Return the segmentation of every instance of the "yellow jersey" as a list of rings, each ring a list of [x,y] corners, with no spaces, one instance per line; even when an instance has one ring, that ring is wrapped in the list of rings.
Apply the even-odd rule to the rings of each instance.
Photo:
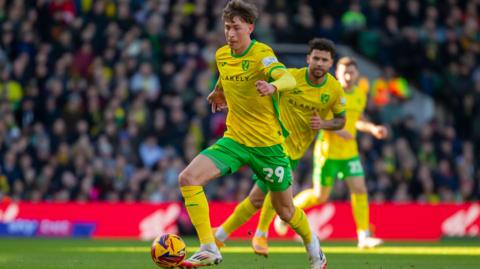
[[[283,143],[284,138],[278,117],[276,114],[273,103],[273,98],[269,96],[261,97],[256,88],[255,83],[259,80],[269,81],[271,73],[275,68],[285,68],[285,66],[278,61],[273,51],[268,45],[253,40],[244,53],[236,56],[227,44],[216,51],[216,62],[219,73],[219,84],[223,89],[228,107],[228,113],[226,121],[227,130],[225,131],[224,136],[230,138],[239,143],[249,147],[265,147]]]
[[[358,148],[356,138],[357,131],[355,126],[357,121],[361,118],[363,112],[366,106],[367,100],[367,92],[356,85],[351,93],[345,93],[346,101],[346,123],[344,129],[350,133],[355,138],[350,140],[346,140],[337,135],[333,132],[325,131],[317,143],[322,143],[321,148],[321,154],[329,159],[340,160],[349,159],[358,156]]]
[[[281,118],[290,135],[286,138],[285,145],[290,158],[293,160],[297,160],[301,158],[310,145],[318,131],[310,128],[310,120],[315,110],[322,119],[327,119],[328,115],[336,115],[345,113],[345,103],[344,92],[339,82],[331,74],[327,73],[324,80],[321,84],[317,85],[312,84],[308,78],[308,67],[299,69],[293,68],[287,70],[296,78],[297,86],[290,90],[281,91],[279,102]]]

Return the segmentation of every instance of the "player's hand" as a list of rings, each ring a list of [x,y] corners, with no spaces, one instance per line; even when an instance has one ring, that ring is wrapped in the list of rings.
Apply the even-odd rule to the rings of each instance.
[[[261,80],[260,80],[255,83],[255,85],[261,97],[271,95],[276,91],[276,87],[273,85],[265,81]]]
[[[371,133],[375,138],[379,139],[383,139],[387,137],[388,135],[388,130],[385,126],[381,125],[376,125],[372,128]]]
[[[315,130],[319,130],[323,128],[324,126],[324,120],[319,116],[317,111],[314,111],[310,121],[310,125],[311,129]]]
[[[339,136],[345,140],[350,140],[354,139],[353,135],[349,132],[345,130],[339,130],[335,131],[335,134]]]
[[[214,90],[208,95],[207,100],[210,105],[211,103],[211,109],[212,113],[213,113],[224,110],[227,108],[227,105],[225,97],[223,91],[218,90]]]

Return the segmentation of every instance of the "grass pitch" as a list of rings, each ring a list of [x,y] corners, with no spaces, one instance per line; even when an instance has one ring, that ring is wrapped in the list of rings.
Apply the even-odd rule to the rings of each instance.
[[[102,240],[58,239],[44,239],[0,238],[0,269],[92,269],[117,269],[124,268],[153,269],[158,268],[150,259],[149,246],[151,242],[134,241]],[[469,240],[449,240],[436,243],[394,242],[387,242],[384,246],[371,250],[358,250],[353,242],[321,242],[328,259],[329,269],[455,269],[480,269],[480,239]],[[308,268],[307,257],[303,247],[299,243],[287,241],[277,241],[271,243],[270,254],[269,258],[257,257],[251,252],[249,241],[231,241],[223,251],[224,261],[213,269],[248,269],[252,268],[267,269],[303,269]],[[197,241],[192,238],[184,238],[187,244],[189,254],[193,253],[198,245]]]

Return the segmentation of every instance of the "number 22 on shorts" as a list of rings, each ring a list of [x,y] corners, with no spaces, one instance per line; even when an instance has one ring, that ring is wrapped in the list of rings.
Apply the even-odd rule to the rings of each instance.
[[[349,162],[348,161],[349,169],[351,174],[354,174],[362,172],[362,166],[360,161],[358,160],[354,160]]]
[[[272,183],[275,183],[275,181],[272,177],[275,173],[275,175],[278,179],[277,183],[282,183],[285,173],[284,167],[280,166],[279,166],[274,169],[269,167],[263,168],[263,172],[265,173],[265,180],[266,180]]]

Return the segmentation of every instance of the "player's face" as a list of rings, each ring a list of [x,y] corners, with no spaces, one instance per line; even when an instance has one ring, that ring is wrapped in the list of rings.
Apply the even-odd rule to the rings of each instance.
[[[332,66],[333,62],[330,52],[321,50],[314,49],[311,52],[307,57],[307,62],[309,66],[309,72],[314,78],[318,79],[322,78],[328,72]]]
[[[236,50],[248,47],[250,40],[250,36],[253,31],[253,24],[250,24],[244,21],[239,17],[235,17],[230,21],[225,21],[224,28],[225,35],[227,43],[232,50]]]
[[[342,64],[337,66],[336,71],[336,76],[338,80],[344,88],[348,88],[354,85],[356,82],[359,76],[359,74],[358,70],[356,66],[351,64],[347,66]]]

